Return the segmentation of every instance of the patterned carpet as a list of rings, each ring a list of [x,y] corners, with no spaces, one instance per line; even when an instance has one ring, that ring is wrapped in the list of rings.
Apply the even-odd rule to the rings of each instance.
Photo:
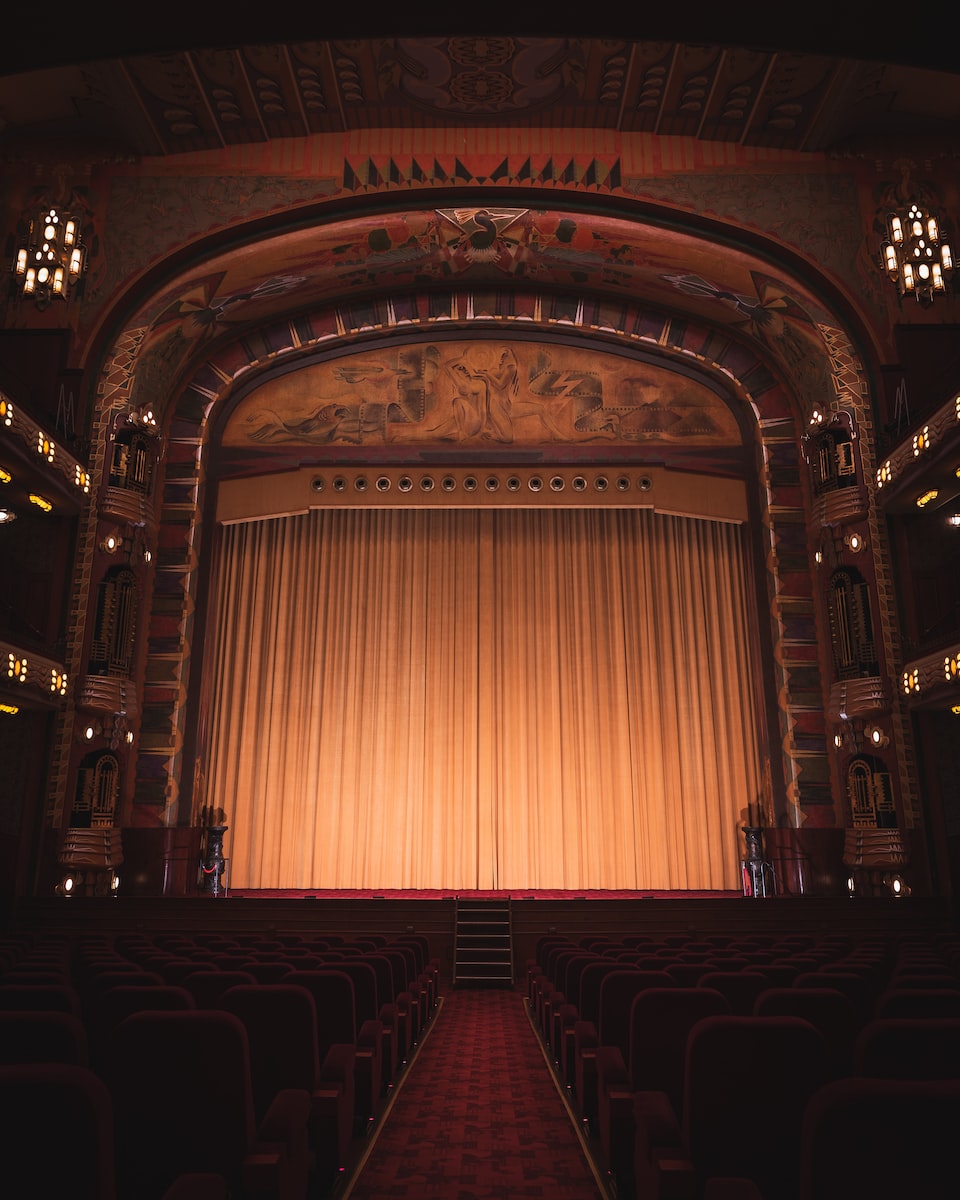
[[[492,989],[456,989],[446,994],[426,1039],[398,1089],[377,1134],[354,1175],[336,1200],[541,1200],[605,1200],[605,1195],[584,1151],[579,1132],[559,1092],[519,991]]]

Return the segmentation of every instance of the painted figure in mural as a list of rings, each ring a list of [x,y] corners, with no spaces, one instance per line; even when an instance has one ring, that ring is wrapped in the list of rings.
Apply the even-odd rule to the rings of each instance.
[[[459,440],[478,438],[506,443],[513,441],[512,406],[519,384],[518,362],[513,349],[492,343],[480,342],[466,347],[461,354],[442,363],[454,387],[453,410]]]

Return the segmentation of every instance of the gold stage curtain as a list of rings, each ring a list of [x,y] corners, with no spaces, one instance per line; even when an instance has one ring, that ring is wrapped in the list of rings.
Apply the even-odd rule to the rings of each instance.
[[[222,527],[217,567],[207,712],[206,803],[226,810],[232,888],[730,889],[740,887],[739,821],[760,790],[760,759],[749,577],[741,526],[632,509],[398,509],[328,510]]]

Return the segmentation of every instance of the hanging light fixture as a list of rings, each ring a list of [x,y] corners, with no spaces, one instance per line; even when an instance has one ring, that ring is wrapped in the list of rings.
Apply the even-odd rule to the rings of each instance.
[[[46,308],[54,297],[66,300],[84,273],[87,257],[79,222],[76,216],[55,206],[45,206],[29,220],[26,236],[19,239],[15,250],[12,269],[18,293],[22,297],[32,297],[40,308]]]
[[[946,293],[948,280],[953,270],[952,250],[948,242],[943,239],[937,218],[915,203],[911,203],[906,209],[889,213],[886,219],[887,237],[881,245],[881,263],[902,296],[914,295],[922,304],[930,304],[937,293]]]

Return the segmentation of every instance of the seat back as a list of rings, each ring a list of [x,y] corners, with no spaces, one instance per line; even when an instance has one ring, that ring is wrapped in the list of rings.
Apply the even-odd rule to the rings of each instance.
[[[898,1080],[850,1077],[828,1083],[810,1098],[802,1122],[800,1166],[800,1200],[849,1200],[853,1197],[924,1197],[928,1200],[943,1200],[956,1194],[957,1180],[956,1131],[960,1124],[960,1080]]]
[[[312,1092],[318,1085],[320,1060],[318,1049],[316,1011],[313,993],[301,985],[277,984],[237,984],[227,990],[220,999],[221,1008],[238,1016],[247,1031],[255,1106],[258,1120],[262,1119],[278,1092],[288,1088],[300,1088]]]
[[[818,988],[772,987],[758,995],[754,1010],[754,1016],[794,1016],[808,1021],[821,1031],[826,1041],[833,1065],[833,1073],[838,1076],[847,1073],[852,1067],[854,1044],[860,1024],[853,1003],[848,995],[833,988]]]
[[[316,1008],[319,1056],[321,1060],[333,1044],[357,1045],[358,1029],[355,1006],[353,981],[345,972],[330,968],[294,971],[284,977],[283,983],[304,986],[313,996]]]
[[[0,1109],[3,1113],[3,1193],[9,1197],[60,1196],[78,1200],[113,1200],[116,1194],[113,1111],[110,1094],[104,1082],[88,1067],[75,1064],[48,1062],[0,1066]]]
[[[183,979],[182,984],[192,995],[198,1008],[217,1008],[223,995],[227,989],[235,985],[256,983],[255,977],[248,972],[236,969],[226,970],[212,969],[189,974]]]
[[[719,991],[727,997],[732,1014],[746,1016],[752,1015],[757,996],[770,985],[763,975],[745,969],[733,971],[711,971],[701,975],[697,986]]]
[[[915,1018],[960,1017],[960,988],[953,989],[941,988],[910,988],[902,989],[892,988],[880,994],[876,1002],[873,1015],[875,1019],[914,1017]]]
[[[625,969],[616,959],[600,959],[587,964],[581,972],[578,1001],[578,1014],[581,1020],[590,1022],[596,1026],[599,1022],[600,1012],[600,993],[603,980],[615,971]]]
[[[822,1035],[808,1021],[792,1017],[752,1017],[721,1015],[703,1018],[692,1027],[687,1045],[682,1113],[683,1144],[702,1188],[706,1180],[715,1176],[750,1178],[765,1195],[794,1200],[799,1167],[801,1121],[808,1098],[830,1078],[827,1046]]]
[[[709,1016],[730,1013],[729,1001],[723,994],[712,989],[696,987],[654,987],[641,992],[634,998],[631,1015],[629,1068],[632,1091],[663,1091],[668,1097],[675,1112],[680,1113],[682,1105],[687,1041],[690,1031],[697,1022]]]
[[[30,1011],[0,1010],[0,1065],[36,1063],[57,1063],[89,1066],[89,1047],[86,1029],[81,1021],[75,1014],[57,1011]]]
[[[125,1018],[112,1032],[101,1070],[112,1095],[115,1118],[117,1173],[120,1193],[146,1200],[158,1197],[181,1174],[208,1172],[221,1175],[237,1188],[245,1157],[254,1142],[256,1129],[248,1041],[244,1024],[235,1014],[220,1010],[196,1010],[142,1011]]]
[[[855,1074],[880,1078],[911,1080],[960,1079],[960,1018],[887,1018],[868,1023],[861,1031],[856,1042],[853,1067]]]
[[[597,1031],[600,1044],[620,1048],[624,1062],[628,1062],[631,1014],[634,998],[647,988],[673,986],[673,981],[666,971],[617,970],[605,977],[602,982],[600,992],[600,1010]]]

